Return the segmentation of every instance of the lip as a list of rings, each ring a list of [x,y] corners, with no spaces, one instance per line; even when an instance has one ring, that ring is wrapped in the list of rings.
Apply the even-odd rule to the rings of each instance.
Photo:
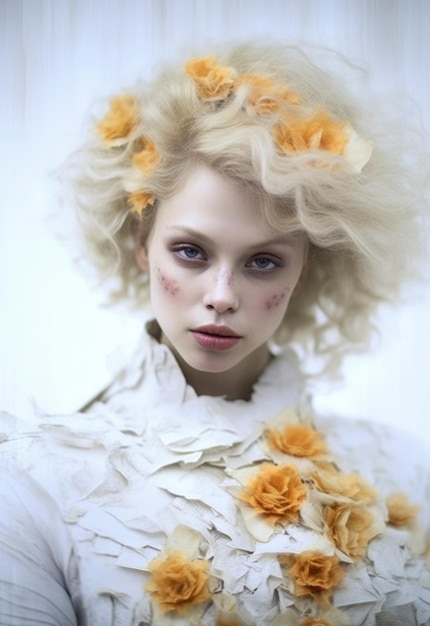
[[[212,335],[224,337],[230,337],[241,338],[241,336],[228,326],[224,325],[208,324],[192,329],[192,332],[202,333]]]
[[[205,325],[191,330],[191,333],[195,341],[203,348],[211,350],[228,350],[238,343],[242,337],[235,332],[234,330],[227,326],[219,326],[211,324],[209,325]]]

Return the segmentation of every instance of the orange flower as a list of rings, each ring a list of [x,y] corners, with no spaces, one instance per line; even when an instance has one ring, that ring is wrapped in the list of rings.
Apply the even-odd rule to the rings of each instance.
[[[352,558],[357,559],[363,555],[370,541],[375,535],[373,514],[364,507],[360,506],[335,505],[326,507],[325,512],[325,520],[327,524],[330,537],[336,546],[340,550]]]
[[[232,90],[234,83],[233,77],[234,73],[233,68],[227,67],[223,67],[216,65],[216,61],[214,55],[199,59],[192,59],[186,63],[185,70],[186,74],[190,76],[196,84],[198,96],[203,100],[218,100],[226,98]]]
[[[130,205],[132,213],[141,216],[143,212],[147,207],[149,205],[153,205],[155,201],[155,197],[152,193],[145,191],[138,191],[140,192],[128,193],[128,201]]]
[[[294,580],[295,594],[299,596],[309,595],[322,604],[329,605],[329,598],[333,590],[340,582],[345,575],[345,571],[341,564],[340,560],[335,556],[327,556],[315,551],[305,551],[296,555],[281,555],[279,558],[280,564],[288,566],[288,575]]]
[[[332,625],[328,622],[317,618],[309,617],[310,618],[306,618],[303,622],[300,622],[300,626],[330,626]]]
[[[208,601],[211,597],[208,587],[209,576],[208,572],[209,564],[206,560],[188,560],[181,552],[175,552],[166,557],[162,556],[155,559],[149,564],[149,569],[152,574],[152,578],[145,587],[159,605],[163,612],[176,611],[181,614],[186,613],[189,608]]]
[[[127,139],[138,124],[139,120],[139,108],[135,99],[129,96],[118,96],[110,99],[110,108],[108,112],[98,124],[97,129],[104,141],[109,144],[119,144],[121,140]]]
[[[301,152],[308,150],[323,150],[342,155],[349,140],[349,135],[344,131],[345,124],[334,121],[323,112],[319,111],[311,117],[304,120],[289,118],[275,127],[275,141],[281,150],[288,153]]]
[[[235,89],[239,86],[244,84],[249,86],[248,103],[259,113],[271,113],[275,112],[280,108],[281,104],[299,104],[303,101],[298,94],[288,88],[277,85],[271,78],[249,74],[246,74],[239,77],[235,83]]]
[[[406,494],[402,493],[393,493],[388,497],[386,502],[388,511],[388,522],[393,525],[398,526],[406,526],[415,520],[416,517],[419,510],[419,506],[410,503]]]
[[[133,156],[133,161],[136,166],[145,174],[149,175],[153,171],[160,161],[160,157],[158,152],[154,144],[150,139],[146,138],[142,138],[143,148]]]
[[[296,468],[292,465],[286,464],[279,466],[275,466],[268,463],[264,463],[255,477],[249,481],[241,498],[261,513],[267,516],[267,521],[274,524],[281,519],[297,522],[299,509],[307,496],[307,488],[302,482]]]
[[[280,432],[269,428],[266,433],[271,447],[279,450],[284,453],[299,457],[314,458],[326,453],[326,445],[318,432],[303,424],[289,424]]]
[[[319,491],[331,495],[339,495],[348,498],[357,502],[369,503],[374,500],[376,496],[376,492],[358,473],[344,474],[340,473],[331,466],[326,466],[323,471],[316,472],[311,475],[312,480]]]

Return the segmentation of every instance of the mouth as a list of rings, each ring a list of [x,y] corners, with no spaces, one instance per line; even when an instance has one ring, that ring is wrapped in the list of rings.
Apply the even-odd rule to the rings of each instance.
[[[191,330],[191,333],[196,342],[203,348],[211,350],[227,350],[233,347],[241,340],[242,336],[238,335],[234,330],[227,326],[219,326],[211,324],[199,327]]]

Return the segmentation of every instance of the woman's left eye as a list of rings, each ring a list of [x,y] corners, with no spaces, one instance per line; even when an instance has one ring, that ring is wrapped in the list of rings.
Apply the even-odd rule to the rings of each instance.
[[[248,264],[248,267],[261,271],[269,271],[274,269],[280,266],[274,260],[266,256],[254,257]]]

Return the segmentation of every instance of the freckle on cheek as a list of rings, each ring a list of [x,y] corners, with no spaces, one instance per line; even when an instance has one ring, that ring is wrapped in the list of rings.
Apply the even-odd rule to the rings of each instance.
[[[160,283],[166,292],[170,295],[175,296],[179,292],[179,288],[176,281],[167,277],[163,274],[159,268],[157,268],[157,276]]]
[[[285,297],[285,296],[291,292],[291,288],[289,285],[285,287],[283,291],[277,294],[274,294],[268,298],[265,302],[265,306],[266,310],[270,310],[279,306]]]

